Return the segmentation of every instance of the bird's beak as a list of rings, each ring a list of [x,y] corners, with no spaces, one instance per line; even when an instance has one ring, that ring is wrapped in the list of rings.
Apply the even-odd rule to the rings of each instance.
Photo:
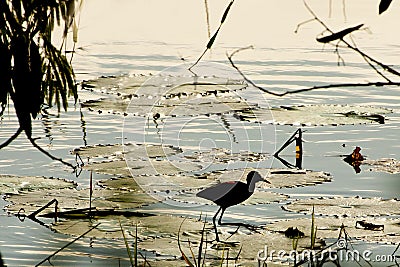
[[[268,181],[269,180],[263,179],[262,181],[267,183],[270,184],[272,183]]]

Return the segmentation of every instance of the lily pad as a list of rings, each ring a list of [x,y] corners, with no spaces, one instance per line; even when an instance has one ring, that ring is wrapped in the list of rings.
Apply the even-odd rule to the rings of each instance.
[[[400,236],[396,236],[400,231],[400,219],[393,220],[384,218],[365,218],[364,220],[352,218],[344,218],[320,217],[316,216],[314,222],[317,229],[317,237],[324,239],[329,238],[338,238],[341,231],[342,224],[350,237],[353,238],[362,239],[369,242],[374,242],[381,239],[381,242],[386,242],[390,239],[395,242],[400,242]],[[311,216],[308,218],[299,218],[286,220],[282,220],[274,222],[265,226],[267,230],[278,232],[283,232],[290,227],[296,228],[305,233],[311,233]],[[376,230],[368,229],[361,227],[359,222],[360,220],[378,226],[383,226]],[[344,238],[344,234],[342,233],[341,237]],[[386,237],[389,238],[384,241]]]
[[[226,163],[242,161],[249,162],[257,162],[262,161],[268,158],[268,153],[258,153],[246,151],[237,152],[233,152],[229,150],[222,148],[212,148],[211,150],[201,151],[196,151],[191,155],[185,155],[184,157],[187,159],[199,162],[212,163]]]
[[[263,178],[268,180],[271,184],[264,183],[260,183],[257,185],[261,188],[288,188],[293,187],[313,185],[331,181],[331,177],[328,173],[324,172],[307,170],[296,170],[280,169],[260,168],[254,169],[259,172]],[[223,182],[235,180],[240,180],[245,181],[248,173],[251,169],[233,169],[229,170],[215,171],[214,172],[203,174],[200,176],[212,182],[214,181]]]
[[[0,174],[0,194],[18,194],[24,192],[45,189],[53,189],[74,188],[78,185],[75,182],[69,181],[63,179],[32,176],[17,176]]]
[[[247,84],[242,80],[234,80],[225,78],[197,76],[196,77],[184,76],[142,75],[122,75],[116,76],[101,77],[97,79],[83,82],[81,88],[85,89],[101,91],[107,93],[130,95],[145,95],[170,97],[182,95],[199,94],[206,94],[239,90],[246,88]]]
[[[335,197],[329,198],[321,197],[319,198],[301,199],[286,205],[282,208],[288,211],[300,212],[308,214],[311,214],[313,205],[315,209],[315,214],[334,216],[354,217],[369,216],[392,215],[400,215],[400,201],[395,199],[387,200],[383,200],[379,198],[345,197]]]
[[[382,172],[392,173],[395,174],[400,173],[400,161],[390,158],[382,158],[384,159],[372,160],[364,160],[360,163],[371,166],[371,171]]]
[[[160,174],[165,175],[175,175],[180,173],[193,171],[201,169],[201,166],[197,164],[189,162],[174,161],[164,160],[155,160],[151,159],[146,161],[127,158],[126,161],[122,159],[119,159],[111,161],[97,162],[88,164],[84,166],[85,169],[94,171],[98,173],[101,173],[113,175],[118,175],[124,177],[147,175],[156,175]]]
[[[87,237],[106,238],[122,238],[120,222],[127,238],[130,238],[134,240],[137,225],[138,235],[138,241],[153,240],[154,238],[161,237],[175,238],[177,236],[179,228],[179,222],[183,220],[182,218],[166,215],[143,214],[143,216],[137,217],[136,216],[124,217],[111,216],[104,218],[96,218],[84,220],[73,220],[61,221],[52,225],[51,228],[56,231],[65,234],[77,236],[91,228],[95,224],[100,223],[99,227],[88,234]],[[187,233],[198,234],[203,227],[203,223],[199,221],[191,219],[186,219],[181,231]],[[139,248],[143,249],[141,245],[139,244]]]
[[[384,108],[364,106],[336,105],[303,105],[301,106],[283,106],[278,108],[264,109],[256,109],[248,110],[244,112],[240,112],[238,116],[243,120],[250,121],[255,121],[265,123],[271,123],[285,125],[334,125],[357,124],[362,124],[374,122],[380,123],[384,123],[384,114],[392,113],[392,111]]]
[[[251,104],[236,96],[224,95],[218,96],[212,95],[200,96],[177,97],[170,99],[161,99],[145,97],[133,97],[132,99],[112,98],[105,98],[98,100],[87,101],[81,104],[84,107],[89,108],[89,110],[96,111],[100,113],[106,112],[114,114],[119,114],[141,116],[148,116],[152,117],[159,116],[165,117],[166,116],[193,116],[215,114],[223,114],[238,111],[246,110],[251,108],[255,108],[255,105]]]
[[[254,233],[250,234],[242,233],[240,230],[231,237],[231,233],[222,231],[220,235],[221,239],[228,241],[225,243],[203,243],[203,249],[207,249],[206,256],[206,262],[211,264],[212,266],[217,265],[221,262],[222,250],[226,258],[229,252],[229,258],[234,258],[239,255],[237,263],[248,262],[253,262],[257,263],[257,255],[267,247],[276,251],[284,250],[289,252],[293,249],[292,240],[284,237],[283,234],[260,231],[260,233]],[[176,238],[157,238],[152,240],[148,239],[138,245],[142,249],[153,251],[161,255],[177,257],[181,256]],[[191,259],[191,249],[197,256],[201,237],[200,234],[194,235],[183,232],[180,238],[180,242],[182,249],[187,256]],[[310,242],[310,238],[300,238],[298,244],[298,250],[301,251],[309,247]],[[214,236],[211,229],[207,229],[203,239],[212,240]],[[316,239],[316,247],[321,247],[324,243],[321,239]]]
[[[110,144],[104,145],[98,144],[100,145],[89,146],[77,148],[72,151],[72,154],[78,154],[81,156],[90,158],[103,156],[104,157],[109,157],[113,155],[118,155],[129,154],[129,158],[133,160],[135,158],[139,160],[144,160],[150,158],[155,158],[166,157],[177,154],[182,153],[182,149],[168,145],[154,144]]]
[[[72,210],[89,208],[89,189],[82,190],[70,189],[57,189],[33,191],[18,195],[12,195],[7,197],[7,201],[9,201],[13,204],[7,207],[8,212],[17,213],[22,208],[26,213],[30,213],[45,205],[53,199],[57,199],[60,211]],[[140,191],[129,192],[118,190],[113,190],[98,189],[93,190],[91,207],[95,207],[99,209],[125,209],[136,208],[148,204],[156,202],[155,199]],[[54,211],[54,206],[45,210],[43,213]]]

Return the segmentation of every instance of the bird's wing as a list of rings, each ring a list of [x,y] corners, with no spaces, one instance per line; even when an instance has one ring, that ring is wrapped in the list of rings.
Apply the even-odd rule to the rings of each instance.
[[[199,197],[210,200],[215,202],[216,201],[225,195],[233,188],[237,185],[238,182],[225,182],[205,189],[196,194]]]

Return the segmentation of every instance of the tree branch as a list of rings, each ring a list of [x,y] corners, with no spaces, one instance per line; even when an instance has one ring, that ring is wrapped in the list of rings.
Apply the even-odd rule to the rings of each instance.
[[[33,146],[39,150],[41,152],[53,160],[56,160],[60,162],[69,167],[70,167],[75,170],[76,167],[70,163],[67,162],[60,158],[58,158],[52,155],[48,152],[46,151],[38,145],[32,137],[27,137]]]
[[[1,149],[9,145],[12,141],[16,139],[22,131],[22,129],[20,126],[17,131],[7,140],[4,143],[0,144],[0,149]]]
[[[336,88],[345,87],[362,87],[375,86],[379,87],[384,86],[400,86],[400,82],[394,82],[390,81],[384,82],[377,82],[355,83],[349,83],[333,84],[316,86],[305,88],[297,89],[280,93],[274,92],[267,89],[256,84],[251,80],[237,67],[233,61],[232,57],[237,53],[241,51],[249,49],[253,49],[253,46],[247,46],[249,47],[240,48],[236,50],[229,55],[227,54],[228,59],[233,68],[235,68],[245,81],[253,86],[258,89],[264,92],[272,95],[281,97],[286,95],[310,91],[320,89]]]

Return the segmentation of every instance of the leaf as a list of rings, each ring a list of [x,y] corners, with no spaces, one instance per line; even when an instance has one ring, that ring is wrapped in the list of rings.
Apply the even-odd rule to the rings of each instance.
[[[227,7],[223,15],[221,20],[221,24],[223,24],[226,19],[227,16],[232,5],[234,1],[235,0],[232,0]]]
[[[344,38],[346,35],[361,28],[364,24],[360,24],[358,25],[353,27],[347,28],[343,30],[336,33],[333,33],[330,35],[315,39],[318,40],[316,41],[323,43],[327,43],[336,40]]]
[[[389,7],[392,1],[393,0],[381,0],[380,4],[379,5],[379,14],[381,14],[386,11]]]
[[[220,29],[219,27],[217,30],[211,38],[207,44],[207,49],[211,49],[211,48],[213,44]]]

